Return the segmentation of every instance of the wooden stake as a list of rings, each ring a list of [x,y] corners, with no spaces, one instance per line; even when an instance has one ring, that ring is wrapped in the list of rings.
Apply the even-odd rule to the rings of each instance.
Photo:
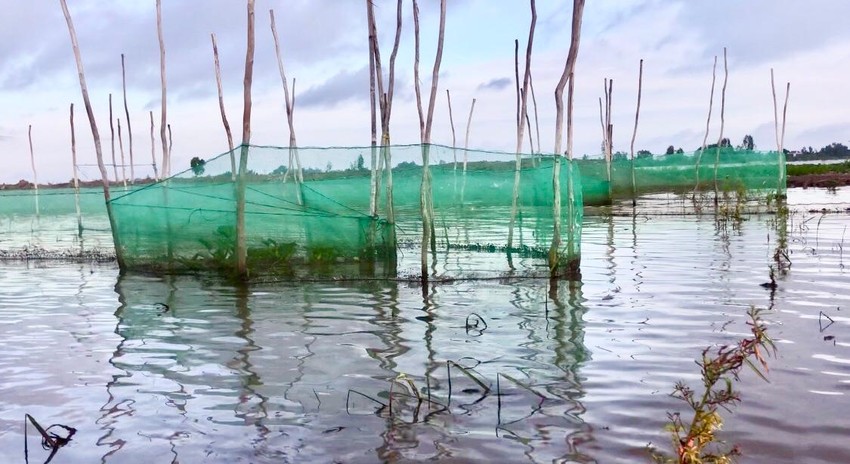
[[[369,214],[373,217],[377,216],[378,201],[377,184],[378,171],[377,166],[377,122],[376,99],[376,51],[374,46],[372,22],[373,15],[372,10],[373,5],[371,0],[367,0],[367,29],[369,53],[370,105],[371,126],[370,124],[371,136],[371,160],[370,199]]]
[[[236,171],[235,156],[232,135],[229,123],[227,119],[223,98],[222,82],[221,75],[219,57],[215,34],[212,32],[211,37],[214,56],[214,63],[219,105],[220,112],[223,124],[226,134],[231,164],[231,180],[236,180]]]
[[[247,240],[245,224],[246,202],[246,175],[251,132],[251,113],[252,105],[251,94],[255,45],[254,14],[254,0],[247,0],[247,45],[243,86],[243,131],[238,178],[237,187],[237,244],[236,249],[237,273],[244,278],[248,276],[247,261]]]
[[[464,145],[464,149],[463,172],[465,173],[467,169],[467,163],[468,159],[467,154],[468,150],[471,125],[476,100],[477,99],[473,98],[471,104],[466,127]]]
[[[160,53],[161,89],[161,108],[160,137],[162,148],[162,171],[165,178],[169,177],[171,172],[171,161],[166,138],[167,118],[167,93],[166,70],[166,56],[162,25],[161,0],[156,0],[157,29]]]
[[[297,188],[296,189],[297,200],[299,204],[303,203],[300,191],[300,184],[303,180],[303,176],[300,170],[300,162],[297,147],[294,125],[294,89],[292,95],[289,91],[282,58],[273,10],[269,10],[271,29],[274,41],[279,71],[285,96],[285,103],[287,119],[289,130],[289,168],[284,176],[284,182],[290,172],[295,168],[293,174]]]
[[[34,153],[31,133],[32,125],[28,125],[28,133],[29,147],[31,158],[31,165],[33,173],[34,179],[35,198],[36,210],[36,215],[39,215],[38,187],[38,180],[34,157]]]
[[[125,160],[123,144],[122,133],[120,119],[118,117],[117,122],[118,136],[120,153],[122,177],[123,185],[126,190],[127,187],[127,177]]]
[[[721,108],[720,117],[721,121],[720,128],[720,132],[716,149],[716,155],[714,169],[714,202],[716,206],[719,200],[718,195],[719,195],[718,188],[718,170],[721,147],[723,139],[723,135],[725,122],[725,97],[728,78],[727,52],[725,46],[724,48],[723,56],[724,58],[724,80],[721,95]]]
[[[76,146],[74,120],[74,104],[70,103],[70,120],[71,142],[72,165],[73,179],[73,184],[75,195],[75,207],[78,224],[78,237],[82,239],[82,234],[83,228],[82,224],[79,197],[79,186],[77,169]]]
[[[632,192],[632,202],[634,208],[636,206],[637,190],[636,192],[635,161],[634,145],[638,126],[642,86],[642,80],[643,60],[641,58],[639,68],[639,77],[636,109],[635,124],[630,146],[631,162]]]
[[[707,142],[709,134],[711,117],[713,104],[713,97],[715,88],[716,76],[717,56],[715,56],[712,71],[712,77],[709,108],[706,124],[706,129],[702,146],[696,157],[695,168],[696,182],[694,192],[694,200],[696,200],[696,195],[699,190],[700,184],[700,167],[701,157],[706,149],[707,147]]]
[[[150,111],[150,131],[151,149],[152,165],[154,172],[154,178],[157,182],[160,178],[159,176],[156,159],[155,150],[155,137],[154,135],[155,131],[155,127],[153,115],[153,111]]]
[[[452,139],[453,161],[453,169],[456,170],[457,166],[456,143],[456,139],[455,126],[454,126],[452,110],[450,94],[450,90],[446,89],[447,100],[451,131],[452,133]]]
[[[781,123],[781,133],[779,126],[780,125],[778,111],[773,69],[771,67],[771,85],[774,107],[775,129],[779,168],[778,185],[778,193],[783,194],[785,189],[785,173],[783,160],[785,156],[784,151],[784,145],[785,127],[787,111],[787,107],[790,90],[790,81],[786,85],[786,92]]]
[[[561,238],[561,201],[560,182],[561,148],[563,125],[563,92],[568,80],[572,88],[573,83],[575,63],[580,42],[581,24],[584,5],[584,0],[574,0],[573,5],[571,43],[564,71],[555,89],[556,113],[556,126],[553,173],[553,237],[549,252],[549,261],[550,273],[554,278],[559,273]],[[572,125],[568,124],[567,155],[571,161],[573,157],[572,148]],[[573,240],[572,220],[569,226],[569,239]],[[568,98],[569,113],[571,114],[572,98]],[[571,204],[574,198],[570,198]]]
[[[125,114],[125,119],[127,127],[129,148],[130,164],[130,182],[135,183],[134,164],[133,142],[130,118],[127,101],[126,90],[125,58],[123,53],[121,54],[122,76],[123,99]]]
[[[534,114],[534,120],[536,136],[537,147],[538,151],[542,150],[542,146],[540,142],[540,133],[539,126],[538,111],[536,99],[533,84],[532,74],[529,74],[529,87],[531,92]]]
[[[169,161],[169,169],[171,169],[170,165],[171,165],[172,142],[172,132],[170,122],[167,126],[168,145]]]
[[[525,68],[522,86],[520,89],[519,77],[518,41],[515,42],[515,62],[517,89],[517,113],[516,154],[515,173],[511,213],[509,224],[507,245],[509,261],[513,242],[513,234],[516,216],[518,212],[519,193],[522,163],[521,152],[525,129],[525,120],[527,116],[527,105],[530,82],[532,49],[537,16],[535,0],[530,0],[531,20],[525,58]]]
[[[100,137],[90,101],[85,79],[83,66],[76,35],[71,17],[67,7],[66,0],[60,0],[61,5],[69,31],[72,46],[76,62],[82,95],[86,109],[94,141],[97,160],[101,175],[107,213],[109,217],[116,255],[116,259],[119,267],[122,271],[126,269],[121,243],[118,234],[110,200],[109,184],[107,172],[103,160]]]
[[[423,118],[421,95],[419,87],[419,10],[417,0],[413,0],[414,31],[415,43],[414,77],[417,102],[417,108],[420,120],[420,131],[422,147],[423,167],[422,182],[420,192],[420,199],[423,224],[421,260],[422,281],[426,283],[428,279],[427,264],[427,251],[429,242],[435,255],[436,249],[433,219],[434,214],[431,187],[431,177],[429,163],[430,140],[438,81],[443,48],[445,30],[446,0],[440,0],[440,21],[436,56],[432,72],[431,89],[427,111],[427,116]]]
[[[110,92],[109,97],[109,116],[110,124],[111,146],[111,155],[114,174],[114,180],[116,183],[120,181],[118,174],[118,165],[116,160],[115,151],[115,136],[114,123],[112,101],[112,95]]]

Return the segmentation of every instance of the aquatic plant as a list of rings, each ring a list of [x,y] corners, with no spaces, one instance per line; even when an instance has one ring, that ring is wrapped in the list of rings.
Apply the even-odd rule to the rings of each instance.
[[[713,348],[706,348],[702,354],[702,360],[697,362],[701,369],[702,391],[695,390],[680,381],[676,384],[672,396],[685,402],[693,412],[693,417],[687,422],[679,412],[668,413],[670,422],[667,428],[671,432],[676,456],[670,457],[651,449],[655,462],[662,463],[696,464],[709,463],[718,464],[731,463],[734,456],[740,455],[740,450],[737,446],[724,450],[718,441],[716,433],[723,426],[723,419],[719,412],[719,408],[729,410],[731,406],[740,401],[739,393],[733,389],[733,381],[738,380],[742,367],[748,366],[761,378],[766,381],[768,369],[765,354],[769,355],[768,348],[775,352],[775,345],[766,333],[767,329],[761,317],[762,309],[751,307],[748,313],[750,319],[747,323],[753,336],[744,339],[733,345],[725,345]]]

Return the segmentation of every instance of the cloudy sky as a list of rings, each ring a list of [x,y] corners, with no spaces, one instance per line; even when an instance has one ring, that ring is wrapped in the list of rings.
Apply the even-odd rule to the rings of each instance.
[[[738,144],[745,134],[753,134],[758,149],[775,148],[770,69],[774,67],[778,88],[791,81],[786,148],[819,147],[834,141],[850,144],[850,27],[850,2],[782,0],[588,0],[576,73],[576,154],[599,154],[601,137],[598,108],[604,77],[614,79],[614,150],[628,151],[634,119],[639,59],[644,59],[643,97],[636,148],[662,152],[670,144],[690,151],[702,144],[714,56],[720,55],[718,93],[722,76],[722,47],[728,47],[729,78],[726,99],[726,135]],[[296,128],[299,146],[369,145],[368,60],[365,0],[256,0],[257,38],[254,85],[253,143],[285,146],[288,140],[282,92],[269,25],[268,9],[275,9],[287,75],[296,78]],[[75,102],[79,164],[92,164],[95,159],[89,126],[84,113],[69,37],[58,0],[0,1],[0,183],[32,178],[26,129],[30,124],[40,182],[63,181],[71,178],[69,105]],[[240,139],[241,89],[245,50],[245,2],[240,0],[163,0],[164,36],[167,50],[168,118],[172,126],[174,171],[187,167],[192,156],[206,158],[226,150],[226,140],[218,111],[210,33],[216,33],[221,56],[226,104],[235,139]],[[511,151],[515,144],[515,97],[513,83],[513,41],[518,38],[524,50],[530,18],[528,2],[517,0],[450,0],[432,142],[452,144],[445,90],[450,88],[457,132],[463,133],[471,99],[477,99],[469,147]],[[123,119],[120,54],[126,55],[128,99],[136,159],[141,173],[150,171],[150,110],[159,124],[160,97],[159,62],[154,0],[68,0],[78,35],[95,114],[109,156],[108,94],[112,93],[115,116]],[[543,150],[554,149],[554,90],[569,48],[571,1],[538,0],[538,24],[532,64]],[[392,125],[393,143],[418,143],[418,124],[413,89],[413,37],[411,0],[404,0],[404,29],[397,66],[397,86]],[[423,90],[428,88],[435,49],[439,1],[421,0]],[[395,25],[395,0],[374,0],[384,63],[388,61]],[[719,106],[716,99],[710,139],[719,134]],[[83,177],[96,178],[96,170],[84,168]]]

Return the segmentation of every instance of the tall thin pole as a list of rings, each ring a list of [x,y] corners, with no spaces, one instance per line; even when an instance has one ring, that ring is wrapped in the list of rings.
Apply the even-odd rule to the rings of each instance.
[[[285,72],[275,21],[274,10],[269,10],[271,29],[274,41],[279,71],[285,96],[285,106],[289,131],[289,149],[290,165],[284,177],[285,180],[288,174],[294,168],[293,174],[296,185],[296,194],[298,198],[298,204],[302,203],[300,191],[300,183],[304,181],[302,176],[294,126],[294,87],[290,93]]]
[[[153,112],[151,111],[149,112],[150,118],[150,131],[151,151],[152,165],[154,172],[154,179],[158,181],[160,177],[158,171],[155,150],[155,125],[154,121]]]
[[[521,156],[522,143],[525,134],[525,120],[527,116],[527,108],[528,94],[531,77],[531,59],[533,47],[533,42],[537,16],[535,0],[530,0],[531,20],[525,58],[525,66],[522,87],[520,88],[518,71],[519,65],[518,53],[516,53],[515,64],[516,72],[518,105],[517,106],[516,158],[514,186],[512,198],[512,203],[511,216],[509,222],[508,238],[507,242],[508,254],[510,258],[510,251],[513,245],[513,234],[516,216],[518,211],[519,193],[522,163]]]
[[[133,141],[130,117],[128,107],[126,89],[125,57],[123,53],[121,54],[122,76],[123,99],[125,114],[125,120],[127,128],[129,148],[130,166],[130,182],[135,183],[134,162]]]
[[[167,118],[167,93],[166,70],[166,58],[165,45],[163,36],[161,6],[161,0],[156,0],[157,29],[160,53],[161,89],[161,109],[160,136],[162,148],[162,167],[163,177],[169,177],[171,172],[171,161],[166,138]]]
[[[447,100],[449,116],[450,124],[452,135],[453,164],[453,169],[456,170],[457,168],[456,141],[455,126],[453,120],[452,108],[450,94],[450,90],[446,89]]]
[[[715,55],[712,70],[712,76],[710,96],[709,109],[706,122],[706,128],[703,142],[700,150],[696,157],[695,164],[695,172],[696,180],[694,192],[694,200],[696,200],[696,194],[700,187],[700,168],[701,158],[707,147],[707,142],[709,134],[711,117],[713,105],[713,98],[715,89],[716,77],[717,57]]]
[[[724,47],[723,55],[724,59],[724,80],[721,93],[720,132],[716,149],[716,153],[714,169],[714,202],[716,206],[718,203],[718,170],[725,122],[725,97],[728,78],[727,49]]]
[[[127,187],[127,179],[126,166],[124,152],[122,133],[120,118],[117,118],[117,126],[119,145],[121,164],[122,177],[123,185],[126,190]]]
[[[554,277],[559,274],[561,239],[561,200],[560,177],[562,138],[564,121],[563,100],[563,92],[568,80],[572,89],[574,72],[580,40],[582,16],[585,2],[581,0],[574,0],[573,5],[571,42],[564,70],[555,90],[556,114],[556,124],[554,158],[553,175],[553,236],[549,252],[549,260],[550,274]],[[571,161],[573,157],[572,146],[572,125],[568,124],[567,155]],[[570,241],[574,232],[572,221],[569,221]],[[572,112],[572,98],[568,98],[568,114]],[[572,182],[568,185],[572,187]],[[571,203],[574,198],[570,198]]]
[[[66,21],[68,27],[77,67],[81,90],[93,137],[98,165],[101,175],[107,213],[109,217],[116,254],[116,259],[121,270],[126,269],[122,248],[115,223],[110,200],[109,184],[107,172],[103,160],[100,137],[90,101],[85,79],[83,66],[76,35],[71,17],[67,7],[66,0],[60,0],[60,4],[62,8]]]
[[[116,160],[115,151],[115,135],[114,122],[112,100],[112,95],[110,92],[109,97],[109,117],[110,125],[111,147],[111,155],[114,174],[114,180],[116,183],[119,181],[118,170],[118,165]]]
[[[73,179],[73,185],[75,196],[75,208],[78,224],[78,237],[82,238],[83,227],[82,224],[79,197],[79,186],[77,170],[76,143],[74,121],[74,104],[70,103],[70,120],[71,142],[72,165]]]
[[[213,32],[211,36],[214,58],[214,63],[219,105],[220,112],[223,124],[226,134],[231,164],[231,180],[236,180],[236,171],[235,156],[232,135],[229,123],[227,119],[223,97],[222,83],[218,50],[215,35]]]
[[[34,153],[32,141],[32,125],[28,125],[28,133],[29,149],[31,157],[31,165],[33,173],[34,179],[35,199],[36,211],[36,215],[39,215],[39,209],[38,186],[38,180],[34,157]]]
[[[634,130],[633,133],[630,146],[631,162],[632,192],[632,203],[634,208],[636,205],[637,192],[636,189],[635,164],[634,142],[635,144],[636,135],[638,127],[641,97],[642,85],[642,80],[643,60],[641,58],[639,68],[639,77],[636,110]]]
[[[423,170],[420,192],[421,211],[423,222],[421,260],[421,277],[424,283],[428,281],[427,254],[429,242],[433,253],[436,253],[433,219],[433,205],[429,156],[431,131],[442,56],[445,31],[446,0],[440,0],[440,21],[437,48],[434,65],[432,72],[431,87],[427,112],[427,116],[423,117],[422,103],[419,87],[419,11],[417,0],[413,0],[415,49],[414,70],[416,84],[415,89],[417,100],[417,106],[420,122],[420,131],[422,146]]]
[[[251,114],[252,106],[251,93],[253,74],[255,39],[254,12],[254,0],[247,0],[247,41],[245,67],[243,83],[243,131],[237,187],[237,238],[236,257],[238,274],[244,278],[248,276],[247,261],[247,240],[245,224],[246,204],[246,175],[251,132]]]
[[[476,102],[476,98],[473,98],[471,103],[467,121],[465,134],[464,145],[464,152],[463,169],[464,173],[466,172],[468,159],[467,153],[469,145],[469,139],[473,114]]]

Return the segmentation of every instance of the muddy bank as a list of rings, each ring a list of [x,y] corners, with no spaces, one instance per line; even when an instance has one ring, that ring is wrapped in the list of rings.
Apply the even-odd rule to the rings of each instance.
[[[814,187],[831,188],[850,185],[850,173],[827,173],[823,174],[811,174],[792,176],[788,176],[787,181],[787,187],[804,187],[802,188]]]

